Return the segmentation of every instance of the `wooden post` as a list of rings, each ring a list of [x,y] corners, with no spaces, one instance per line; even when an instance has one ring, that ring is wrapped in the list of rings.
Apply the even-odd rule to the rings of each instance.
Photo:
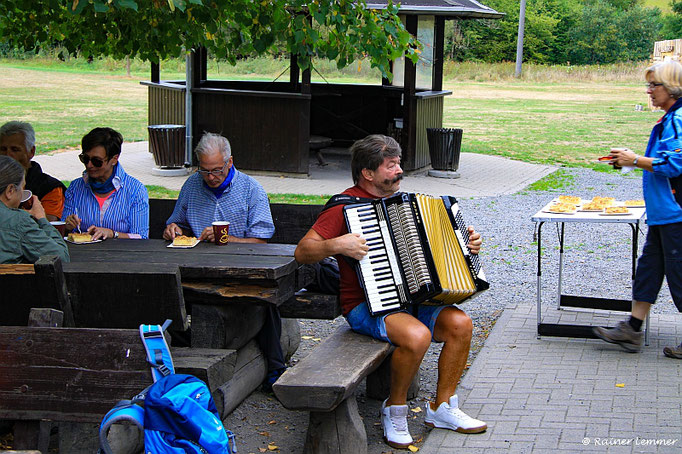
[[[301,93],[306,94],[310,94],[311,92],[311,68],[308,68],[302,72],[302,74]],[[311,60],[311,64],[312,66],[312,62]]]
[[[64,326],[71,327],[75,326],[74,321],[73,313],[64,275],[61,260],[56,256],[45,256],[38,259],[34,266],[36,276],[39,282],[50,282],[55,284],[49,287],[50,291],[43,295],[43,301],[48,306],[53,304],[52,301],[57,301],[63,314]]]
[[[405,68],[404,72],[405,76],[403,92],[403,120],[402,139],[401,144],[403,152],[402,158],[404,163],[403,168],[411,170],[415,168],[416,138],[416,126],[417,122],[416,115],[416,100],[415,96],[416,90],[416,65],[409,59],[405,57]],[[417,36],[418,24],[418,16],[408,15],[406,19],[406,30],[414,36]]]
[[[290,56],[290,76],[289,81],[291,88],[291,92],[297,92],[299,89],[298,84],[299,86],[300,68],[299,70],[297,55],[292,53]]]
[[[432,75],[432,91],[438,91],[442,90],[444,59],[444,38],[445,18],[442,16],[436,16],[434,34],[434,49]]]
[[[151,82],[155,83],[159,83],[160,81],[160,64],[158,63],[153,63],[152,61],[151,66],[151,77],[150,75]]]

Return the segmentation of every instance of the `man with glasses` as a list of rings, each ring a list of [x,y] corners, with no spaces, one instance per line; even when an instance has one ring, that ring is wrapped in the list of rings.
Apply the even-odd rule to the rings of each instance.
[[[45,211],[47,221],[56,221],[60,219],[64,205],[64,195],[66,188],[59,180],[43,172],[41,166],[36,162],[32,161],[36,151],[35,142],[35,130],[29,122],[11,121],[0,127],[0,155],[5,155],[11,157],[21,164],[26,173],[26,184],[25,188],[38,197]]]
[[[198,172],[188,178],[181,190],[173,212],[167,221],[167,226],[163,234],[164,239],[172,240],[178,235],[196,236],[201,241],[214,241],[212,226],[213,221],[229,221],[229,241],[236,242],[264,243],[275,233],[267,195],[261,185],[253,178],[237,170],[233,164],[230,145],[227,139],[217,134],[205,133],[194,150],[199,163]]]
[[[233,162],[229,140],[217,134],[205,133],[194,150],[198,160],[198,171],[187,179],[181,190],[173,212],[167,221],[167,226],[163,234],[164,239],[172,240],[178,235],[196,236],[201,241],[214,241],[212,223],[216,221],[229,221],[229,242],[254,243],[265,243],[275,233],[267,193],[256,180],[236,169]],[[277,307],[268,306],[268,311],[265,323],[257,337],[260,347],[268,361],[268,375],[263,387],[268,390],[285,369],[284,358],[280,344],[281,328],[281,320]]]
[[[78,178],[72,181],[65,195],[65,205],[62,217],[69,231],[76,230],[91,234],[93,240],[115,239],[119,238],[144,239],[148,238],[149,224],[149,207],[147,191],[143,184],[125,172],[119,161],[123,139],[122,135],[111,128],[104,127],[94,129],[84,136],[81,143],[82,151],[78,158],[85,167],[82,178]]]

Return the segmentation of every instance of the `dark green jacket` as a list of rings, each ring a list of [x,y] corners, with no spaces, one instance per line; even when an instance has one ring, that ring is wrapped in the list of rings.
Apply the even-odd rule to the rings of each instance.
[[[68,262],[70,259],[67,245],[57,230],[44,218],[36,221],[26,210],[9,208],[4,203],[0,202],[0,263],[6,264],[19,263],[34,263],[43,255],[57,255],[64,262]]]

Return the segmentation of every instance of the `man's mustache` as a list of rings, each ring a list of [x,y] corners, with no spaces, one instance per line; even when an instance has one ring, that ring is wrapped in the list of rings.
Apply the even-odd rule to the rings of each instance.
[[[400,174],[395,177],[396,178],[390,179],[385,179],[383,183],[386,185],[390,185],[394,184],[399,181],[403,179],[403,174]]]

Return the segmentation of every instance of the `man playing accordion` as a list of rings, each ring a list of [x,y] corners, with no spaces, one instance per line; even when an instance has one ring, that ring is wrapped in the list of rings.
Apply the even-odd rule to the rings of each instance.
[[[314,263],[333,255],[337,257],[340,274],[340,298],[343,314],[354,331],[395,345],[391,363],[390,396],[383,402],[381,416],[385,441],[394,448],[405,448],[413,442],[407,424],[408,408],[406,404],[408,389],[432,341],[443,343],[438,363],[438,375],[436,399],[428,405],[425,423],[430,426],[449,429],[464,433],[480,433],[488,429],[486,424],[467,415],[459,409],[456,387],[467,362],[473,327],[470,317],[456,306],[421,305],[416,316],[404,310],[372,317],[365,301],[366,297],[354,268],[346,258],[361,260],[370,250],[365,239],[359,233],[349,233],[345,223],[342,205],[335,205],[324,210],[296,248],[295,257],[299,263]],[[381,135],[371,135],[354,143],[351,149],[351,164],[354,186],[346,190],[343,194],[364,199],[377,199],[391,196],[399,190],[403,172],[400,166],[401,148],[394,139]],[[481,236],[469,226],[469,241],[467,245],[471,253],[477,254],[482,244]]]

